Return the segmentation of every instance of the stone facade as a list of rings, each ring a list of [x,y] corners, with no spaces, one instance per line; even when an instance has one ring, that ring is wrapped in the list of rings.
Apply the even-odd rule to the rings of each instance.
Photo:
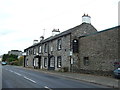
[[[28,67],[38,68],[42,69],[55,70],[62,70],[66,68],[69,70],[67,71],[78,72],[100,72],[107,72],[111,71],[115,69],[114,64],[114,62],[119,62],[120,60],[120,40],[118,36],[120,36],[120,33],[118,33],[119,29],[120,29],[119,26],[115,27],[105,30],[99,32],[89,23],[82,23],[82,24],[70,29],[60,33],[60,34],[55,35],[43,40],[43,38],[40,42],[33,45],[29,47],[24,50],[27,54],[25,58],[25,66]],[[73,49],[77,48],[76,49],[76,50]],[[75,42],[76,44],[73,43]]]
[[[26,49],[25,50],[26,54],[27,53],[26,59],[25,63],[26,61],[26,66],[29,67],[38,67],[42,69],[46,69],[61,70],[61,69],[66,67],[70,72],[71,68],[71,58],[74,57],[75,57],[77,61],[77,59],[76,55],[72,54],[72,56],[70,56],[70,52],[74,51],[73,50],[72,45],[73,40],[76,39],[78,40],[80,36],[87,34],[93,33],[98,31],[90,24],[86,23],[82,23],[82,24],[70,29],[63,32],[54,36],[52,36],[46,39],[41,41],[38,43],[31,46]],[[34,63],[39,63],[37,64]],[[54,64],[53,66],[51,65]]]
[[[114,27],[106,30],[91,34],[82,36],[79,37],[79,52],[77,61],[76,62],[78,63],[73,64],[73,71],[78,72],[93,73],[98,72],[96,73],[101,72],[99,73],[104,72],[109,72],[110,75],[110,71],[112,74],[112,71],[117,67],[114,67],[114,63],[116,62],[120,62],[120,56],[119,58],[120,53],[119,48],[120,50],[120,46],[119,41],[120,43],[119,35],[120,27],[118,26],[116,27]],[[75,67],[75,65],[77,66],[79,67]]]

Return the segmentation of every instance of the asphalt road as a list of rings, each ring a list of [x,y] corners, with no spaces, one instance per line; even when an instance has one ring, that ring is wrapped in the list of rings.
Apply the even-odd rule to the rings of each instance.
[[[5,65],[7,66],[2,66],[2,88],[45,88],[51,90],[53,90],[55,88],[108,88],[104,86],[91,83],[89,83],[81,81],[71,79],[58,76],[44,73],[42,72],[26,69],[20,67]]]

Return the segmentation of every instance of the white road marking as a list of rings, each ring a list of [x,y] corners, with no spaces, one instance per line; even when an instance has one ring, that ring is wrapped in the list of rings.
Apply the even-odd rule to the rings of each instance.
[[[44,86],[44,88],[51,90],[53,90],[47,86]]]
[[[35,81],[29,78],[27,78],[27,77],[20,74],[14,71],[6,69],[7,70],[17,75],[22,76],[24,76],[22,77],[34,83],[37,83]]]
[[[18,73],[8,69],[4,69],[7,70],[16,74],[20,76],[22,75]]]
[[[21,74],[11,70],[7,69],[5,69],[19,76],[21,76],[26,79],[34,83],[35,83],[37,82],[23,75],[21,75]],[[50,90],[53,90],[51,89],[47,88]]]
[[[20,76],[22,76],[22,75],[16,72],[13,72],[16,74]]]
[[[14,71],[10,70],[8,71],[12,72]]]
[[[24,78],[34,83],[37,83],[35,81],[31,79],[26,77],[25,75]]]

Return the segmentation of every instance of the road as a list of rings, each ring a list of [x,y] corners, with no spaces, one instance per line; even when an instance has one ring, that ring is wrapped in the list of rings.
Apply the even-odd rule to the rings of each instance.
[[[29,69],[25,69],[20,67],[5,65],[7,66],[2,66],[2,88],[45,88],[51,90],[53,90],[55,88],[108,88],[104,86],[91,83],[89,83],[81,81],[71,79],[63,77],[62,77],[55,75],[45,73],[38,71],[31,70]]]

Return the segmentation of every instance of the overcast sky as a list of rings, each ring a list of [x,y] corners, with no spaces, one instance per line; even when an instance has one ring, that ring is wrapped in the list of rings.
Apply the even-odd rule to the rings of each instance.
[[[98,31],[113,27],[118,25],[118,4],[119,0],[0,0],[0,55],[6,53],[11,50],[22,50],[22,51],[26,48],[32,45],[34,39],[39,39],[40,36],[43,35],[44,30],[45,28],[45,39],[53,34],[51,33],[54,28],[56,29],[60,28],[59,29],[61,32],[69,29],[76,26],[81,24],[82,22],[82,15],[85,13],[90,15],[91,17],[91,23]]]

